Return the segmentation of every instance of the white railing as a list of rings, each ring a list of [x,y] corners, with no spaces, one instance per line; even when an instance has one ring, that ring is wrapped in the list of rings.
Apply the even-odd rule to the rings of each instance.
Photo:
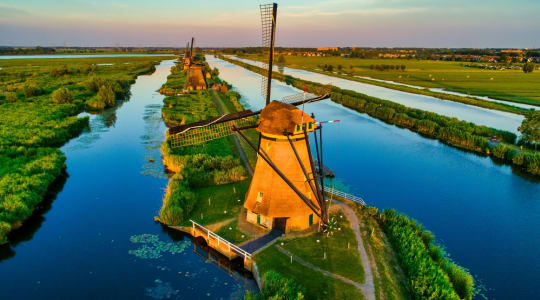
[[[324,192],[328,193],[328,194],[343,198],[360,204],[364,206],[366,206],[366,205],[365,201],[361,198],[357,196],[350,194],[337,190],[333,187],[324,186]]]
[[[204,226],[192,220],[190,220],[192,223],[192,234],[194,237],[195,233],[195,229],[196,227],[205,234],[206,234],[208,240],[208,244],[210,244],[210,240],[211,238],[218,241],[217,242],[218,248],[221,243],[224,244],[229,247],[229,251],[233,250],[236,253],[240,255],[244,256],[245,259],[247,259],[251,260],[252,258],[251,254],[234,244],[221,237],[215,233]]]

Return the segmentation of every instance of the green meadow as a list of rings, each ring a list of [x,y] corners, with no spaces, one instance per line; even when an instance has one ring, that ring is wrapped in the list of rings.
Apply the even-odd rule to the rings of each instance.
[[[0,60],[0,232],[0,243],[6,243],[8,232],[21,226],[43,199],[49,187],[63,172],[65,157],[58,148],[72,138],[80,134],[88,125],[88,117],[78,118],[78,114],[86,110],[97,111],[114,105],[119,101],[128,99],[130,86],[138,75],[152,73],[161,57],[116,57],[114,58],[94,58],[64,59],[60,58],[42,59],[18,59]]]
[[[407,59],[369,59],[334,57],[319,57],[285,56],[285,66],[313,71],[335,76],[334,71],[350,79],[361,80],[353,76],[359,76],[391,81],[427,88],[442,88],[450,91],[479,96],[486,96],[497,99],[540,106],[540,70],[527,74],[519,70],[489,70],[463,66],[467,64],[478,64],[480,63]],[[400,69],[378,70],[370,67],[378,65],[400,66]],[[324,71],[324,65],[332,65],[332,72]],[[262,60],[261,56],[247,56],[247,58]],[[405,70],[401,70],[401,65],[405,65]]]

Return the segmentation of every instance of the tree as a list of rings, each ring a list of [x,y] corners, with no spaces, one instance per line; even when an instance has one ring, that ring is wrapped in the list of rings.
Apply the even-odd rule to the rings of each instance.
[[[71,103],[73,98],[70,91],[66,88],[59,88],[52,93],[51,97],[54,102],[58,104],[67,103]]]
[[[282,54],[278,56],[277,63],[283,65],[286,63],[286,58],[285,60],[284,54],[283,56]]]
[[[534,143],[536,151],[539,141],[540,143],[540,111],[536,111],[529,114],[522,123],[518,129],[522,134],[521,139],[526,142],[531,144]]]
[[[523,72],[526,73],[531,73],[533,72],[535,68],[535,64],[531,62],[528,62],[523,65]]]

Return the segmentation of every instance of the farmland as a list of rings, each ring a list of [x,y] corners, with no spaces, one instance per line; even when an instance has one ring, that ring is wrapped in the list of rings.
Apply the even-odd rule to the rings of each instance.
[[[287,67],[303,69],[329,75],[344,74],[344,78],[361,81],[362,79],[354,76],[368,77],[427,88],[440,88],[450,91],[479,96],[486,96],[497,99],[540,106],[540,72],[534,72],[526,74],[520,70],[488,70],[463,66],[472,63],[445,61],[419,60],[391,59],[369,59],[334,57],[319,57],[285,56],[285,63]],[[376,70],[377,65],[399,66],[400,67],[383,71]],[[263,57],[251,55],[245,58],[260,60]],[[324,65],[332,65],[332,71],[324,71]],[[406,69],[401,69],[402,64]]]

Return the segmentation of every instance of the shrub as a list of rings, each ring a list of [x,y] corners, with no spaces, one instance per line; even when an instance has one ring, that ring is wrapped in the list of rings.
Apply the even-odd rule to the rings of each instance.
[[[493,155],[498,158],[504,160],[506,157],[507,153],[509,150],[509,149],[506,145],[501,143],[502,144],[499,144],[495,147],[493,149]]]
[[[408,277],[409,288],[414,299],[471,299],[472,295],[472,276],[465,271],[461,273],[457,270],[458,266],[454,267],[442,248],[432,244],[433,234],[425,229],[415,221],[410,219],[403,215],[397,213],[393,210],[384,210],[379,219],[385,233],[390,240],[399,260],[401,266]],[[468,281],[471,284],[469,289]]]
[[[277,300],[300,300],[304,299],[304,295],[305,291],[303,287],[295,282],[293,279],[284,278],[278,273],[274,271],[270,270],[263,275],[263,286],[261,292],[259,296],[252,295],[249,291],[246,295],[245,300],[264,300],[268,299]]]
[[[105,104],[105,107],[111,107],[115,105],[115,94],[111,86],[107,85],[102,85],[99,89],[98,94],[98,98],[101,102]]]
[[[519,151],[512,159],[512,163],[518,166],[522,166],[524,162],[524,154],[520,152]]]
[[[41,94],[41,90],[38,85],[34,82],[28,82],[24,84],[23,88],[23,92],[26,98],[32,97]]]
[[[6,92],[5,94],[5,98],[7,102],[17,102],[18,100],[17,94],[14,92]]]
[[[51,97],[54,102],[58,104],[69,103],[71,103],[73,99],[71,92],[66,88],[59,88],[52,93]]]
[[[93,77],[85,83],[85,86],[88,91],[93,92],[98,92],[101,86],[102,86],[106,83],[105,82],[102,78],[97,77]]]

